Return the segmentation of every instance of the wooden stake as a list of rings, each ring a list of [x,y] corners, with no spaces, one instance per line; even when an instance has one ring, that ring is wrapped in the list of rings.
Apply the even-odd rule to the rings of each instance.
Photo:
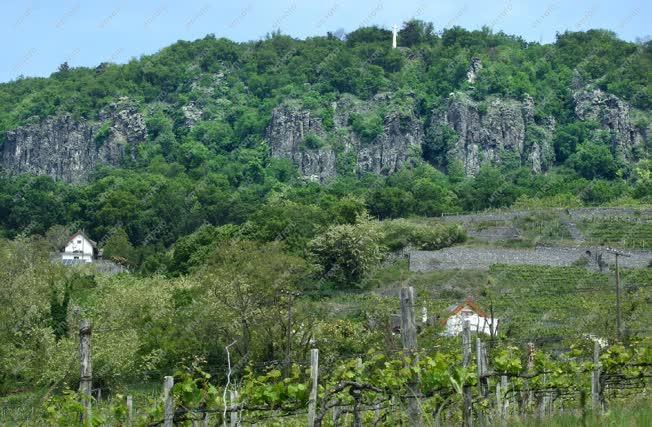
[[[401,317],[401,332],[403,348],[407,356],[411,358],[413,367],[418,363],[417,351],[417,333],[415,313],[415,299],[413,286],[406,288],[401,288],[400,293]],[[421,426],[423,423],[420,407],[418,388],[419,388],[419,379],[412,381],[408,384],[409,393],[408,400],[408,416],[410,425]]]
[[[311,368],[310,370],[311,382],[312,385],[309,398],[308,427],[314,427],[315,423],[318,386],[319,360],[319,349],[311,349]]]
[[[131,395],[126,396],[127,417],[127,426],[130,427],[133,425],[133,399]]]
[[[234,411],[236,410],[230,412],[230,426],[233,427],[237,427],[238,425],[238,411]],[[235,390],[230,390],[229,395],[230,393],[230,398],[232,408],[233,406],[234,408],[237,403],[238,397],[238,392]]]
[[[486,373],[486,357],[485,353],[484,344],[479,337],[476,340],[476,358],[478,382],[478,387],[479,395],[485,400],[488,396],[488,384],[487,380],[484,376]],[[478,418],[478,422],[481,427],[486,425],[484,412],[481,410],[477,410]]]
[[[91,347],[91,340],[92,328],[91,323],[87,320],[82,320],[80,324],[79,337],[80,335],[80,382],[79,391],[81,395],[82,403],[84,410],[82,417],[82,425],[90,425],[92,421],[91,395],[92,387],[92,370]]]
[[[164,400],[165,404],[164,409],[164,427],[173,427],[174,419],[174,404],[173,397],[171,391],[174,384],[174,380],[172,376],[165,376],[164,381]]]
[[[509,399],[505,398],[504,398],[502,403],[501,412],[501,425],[507,424],[506,423],[506,422],[508,414],[509,404]],[[508,383],[507,376],[503,375],[502,377],[501,375],[501,388],[504,394],[506,394],[508,389]]]
[[[596,340],[594,343],[594,352],[593,356],[594,368],[592,374],[592,382],[591,386],[592,402],[593,411],[597,414],[601,414],[602,406],[601,398],[600,381],[601,369],[599,357],[600,355],[600,345]]]
[[[470,385],[463,385],[463,427],[470,427],[473,425],[472,416],[472,391]],[[470,364],[471,358],[471,348],[470,325],[469,321],[465,320],[463,324],[462,339],[463,361],[463,367],[467,369]]]

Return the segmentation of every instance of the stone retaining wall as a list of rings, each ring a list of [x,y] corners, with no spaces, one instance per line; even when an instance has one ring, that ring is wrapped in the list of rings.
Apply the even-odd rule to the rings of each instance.
[[[437,270],[466,269],[488,270],[493,264],[524,265],[541,265],[562,267],[571,265],[579,260],[586,260],[587,267],[599,271],[599,255],[602,255],[603,268],[615,262],[614,255],[602,252],[600,248],[550,247],[537,247],[533,249],[516,249],[498,248],[464,247],[458,246],[435,251],[412,251],[409,255],[409,271],[424,272]],[[624,268],[646,268],[652,259],[652,252],[646,251],[628,251],[629,257],[619,257],[619,265]]]

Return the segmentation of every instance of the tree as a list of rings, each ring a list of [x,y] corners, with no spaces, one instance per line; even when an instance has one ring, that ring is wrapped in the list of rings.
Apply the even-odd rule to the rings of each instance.
[[[616,162],[608,146],[599,143],[587,142],[579,145],[576,152],[568,158],[568,162],[577,172],[581,176],[588,179],[599,178],[614,178],[617,170]]]
[[[312,259],[322,266],[324,279],[330,280],[343,287],[352,287],[357,286],[373,266],[377,264],[383,257],[384,249],[381,245],[382,231],[378,228],[378,224],[362,216],[356,224],[347,224],[331,226],[321,235],[309,242],[308,251]]]
[[[215,248],[208,256],[205,265],[195,276],[201,282],[204,299],[196,305],[201,317],[195,320],[205,330],[211,330],[212,336],[221,336],[228,343],[235,341],[238,353],[253,360],[275,360],[286,354],[289,334],[291,346],[295,338],[305,345],[311,335],[310,324],[314,321],[292,309],[296,295],[305,288],[307,279],[314,273],[314,268],[301,258],[285,253],[283,242],[262,243],[240,240],[229,240]],[[216,317],[214,311],[201,309],[208,306],[220,311],[221,318]]]
[[[412,212],[414,205],[414,198],[411,193],[399,188],[385,186],[372,191],[367,198],[367,204],[371,214],[380,218],[396,218],[405,216]]]
[[[110,236],[106,241],[103,247],[103,256],[110,259],[124,259],[132,263],[135,261],[135,252],[133,247],[129,240],[127,234],[123,228],[119,227],[112,232]]]
[[[455,147],[459,139],[458,134],[451,128],[447,125],[439,124],[431,124],[426,130],[423,148],[423,158],[433,165],[441,169],[447,169],[452,151]]]
[[[413,19],[404,23],[402,29],[398,32],[399,42],[401,46],[411,47],[423,43],[430,41],[433,35],[434,28],[432,23],[428,23],[417,19]]]

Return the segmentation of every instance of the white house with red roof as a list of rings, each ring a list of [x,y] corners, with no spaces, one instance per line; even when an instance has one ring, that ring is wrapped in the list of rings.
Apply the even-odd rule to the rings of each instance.
[[[442,323],[445,327],[444,335],[451,336],[456,336],[461,334],[464,322],[469,321],[470,330],[473,332],[483,333],[489,335],[496,335],[498,328],[499,320],[492,317],[480,308],[471,298],[467,298],[464,302],[449,308],[450,313],[449,317],[443,320]]]
[[[69,265],[74,264],[92,263],[97,257],[97,243],[86,236],[84,232],[80,230],[69,238],[64,250],[61,255],[63,264]]]

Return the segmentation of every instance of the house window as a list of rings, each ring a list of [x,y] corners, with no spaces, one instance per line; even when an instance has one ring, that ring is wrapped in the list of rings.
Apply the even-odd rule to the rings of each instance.
[[[77,256],[75,256],[74,259],[79,259],[79,257]]]
[[[82,244],[80,243],[82,242],[80,238],[78,241],[77,239],[77,243],[80,244]]]

